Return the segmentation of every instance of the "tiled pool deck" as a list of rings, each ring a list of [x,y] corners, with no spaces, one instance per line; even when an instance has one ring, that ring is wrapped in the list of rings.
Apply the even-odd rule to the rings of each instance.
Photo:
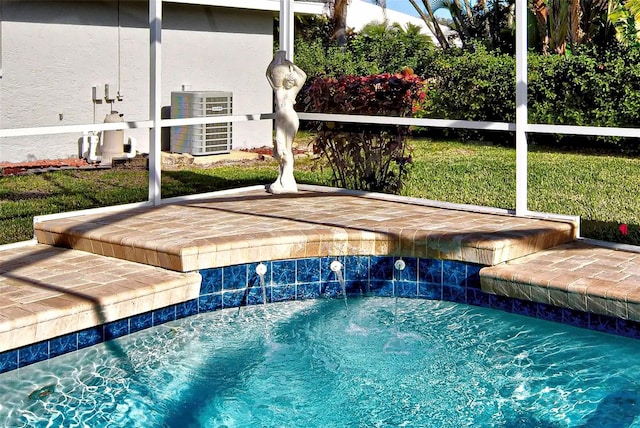
[[[250,268],[258,262],[269,263],[270,301],[319,297],[336,284],[326,265],[334,257],[342,257],[351,292],[376,290],[377,294],[444,299],[500,307],[506,305],[502,297],[515,298],[514,302],[537,304],[535,311],[561,309],[565,317],[576,315],[575,325],[589,324],[589,314],[629,322],[640,321],[640,253],[603,248],[576,239],[577,228],[574,221],[516,217],[503,212],[491,212],[409,199],[303,186],[297,195],[274,196],[257,187],[149,207],[90,213],[41,221],[35,225],[38,244],[8,247],[0,251],[0,372],[49,357],[185,315],[239,304],[254,274]],[[406,277],[397,278],[391,266],[398,256],[407,259]]]

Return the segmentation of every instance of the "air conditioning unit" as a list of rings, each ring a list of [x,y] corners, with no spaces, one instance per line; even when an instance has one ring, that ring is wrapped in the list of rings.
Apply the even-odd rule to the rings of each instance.
[[[193,155],[204,155],[230,153],[232,146],[232,122],[222,123],[193,125],[185,126],[175,126],[171,128],[171,140],[170,148],[172,152],[183,153],[189,153]],[[171,118],[179,118],[223,116],[232,115],[232,93],[217,91],[181,91],[171,93]]]

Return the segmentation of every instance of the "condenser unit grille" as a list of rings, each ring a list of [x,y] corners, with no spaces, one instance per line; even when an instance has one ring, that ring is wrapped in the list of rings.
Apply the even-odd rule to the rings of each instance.
[[[194,125],[171,127],[171,152],[188,153],[194,155],[200,155],[230,153],[232,146],[232,122],[227,123]],[[171,118],[177,118],[225,116],[232,114],[232,92],[190,91],[171,92]]]

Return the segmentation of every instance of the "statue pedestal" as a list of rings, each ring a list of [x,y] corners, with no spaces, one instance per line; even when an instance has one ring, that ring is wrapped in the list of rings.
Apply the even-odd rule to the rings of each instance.
[[[276,181],[269,186],[267,192],[274,194],[278,194],[297,193],[298,191],[297,184],[294,179],[291,183],[284,184],[280,181]]]

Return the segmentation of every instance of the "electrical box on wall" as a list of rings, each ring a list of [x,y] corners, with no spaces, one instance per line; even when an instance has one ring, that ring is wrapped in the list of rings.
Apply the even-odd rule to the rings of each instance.
[[[172,152],[187,153],[194,155],[200,155],[230,153],[232,146],[232,122],[222,123],[180,126],[171,127],[171,142],[170,147]],[[232,114],[232,93],[219,91],[180,91],[171,93],[171,118],[207,117],[216,116],[226,116]]]

